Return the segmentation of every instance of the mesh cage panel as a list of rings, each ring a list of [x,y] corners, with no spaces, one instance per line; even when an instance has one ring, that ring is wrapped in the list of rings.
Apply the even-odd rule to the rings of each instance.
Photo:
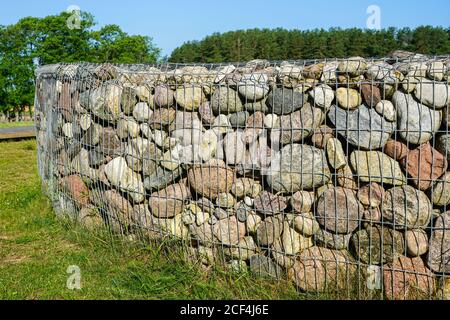
[[[208,266],[222,264],[234,272],[250,271],[264,277],[291,280],[299,290],[319,294],[330,290],[344,297],[406,299],[446,297],[448,288],[445,275],[450,272],[450,211],[450,174],[448,170],[450,143],[448,124],[450,58],[399,54],[383,59],[358,58],[275,62],[256,60],[247,63],[130,65],[62,64],[41,67],[36,74],[36,116],[39,171],[45,191],[52,201],[56,213],[92,228],[107,228],[110,232],[143,241],[163,241],[173,238],[183,248],[187,257]]]

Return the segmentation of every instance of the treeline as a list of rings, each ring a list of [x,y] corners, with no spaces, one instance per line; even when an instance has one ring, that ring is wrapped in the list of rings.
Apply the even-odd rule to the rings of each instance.
[[[223,33],[215,33],[199,41],[189,41],[174,50],[169,61],[182,63],[195,62],[221,62],[244,61],[259,58],[273,60],[308,59],[357,56],[370,57],[377,57],[384,56],[394,50],[404,50],[433,55],[450,54],[450,27],[446,29],[440,27],[422,26],[415,29],[405,28],[398,29],[390,28],[377,31],[373,30],[364,30],[355,28],[349,29],[332,28],[328,30],[320,29],[305,31],[280,29],[257,29],[241,30]]]
[[[27,106],[33,105],[34,95],[34,70],[40,65],[63,62],[74,62],[83,61],[99,63],[103,62],[126,63],[154,63],[159,58],[160,50],[156,48],[149,37],[127,35],[118,25],[108,25],[98,30],[92,30],[96,24],[92,15],[88,13],[81,13],[81,22],[79,28],[72,29],[68,27],[68,19],[72,16],[66,12],[58,15],[41,18],[28,17],[22,19],[15,24],[6,26],[0,26],[0,112],[12,111],[19,112]]]

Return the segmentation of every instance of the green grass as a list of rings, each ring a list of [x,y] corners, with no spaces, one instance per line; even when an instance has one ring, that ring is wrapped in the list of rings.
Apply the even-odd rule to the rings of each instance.
[[[54,215],[49,201],[41,192],[41,185],[37,174],[35,141],[4,142],[0,143],[0,299],[297,299],[306,297],[298,293],[292,285],[286,282],[277,282],[254,278],[247,274],[239,275],[232,275],[219,269],[206,272],[196,265],[187,263],[175,249],[168,252],[155,245],[145,245],[123,240],[101,232],[92,233],[80,227],[57,219]],[[66,284],[68,276],[66,269],[72,265],[78,265],[81,270],[81,290],[68,290]]]
[[[25,121],[23,122],[10,122],[0,123],[0,128],[8,128],[19,127],[34,126],[34,122],[32,121]]]

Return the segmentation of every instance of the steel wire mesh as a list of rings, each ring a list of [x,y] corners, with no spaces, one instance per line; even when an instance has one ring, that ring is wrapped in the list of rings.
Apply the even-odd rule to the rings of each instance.
[[[446,276],[449,272],[450,222],[450,175],[447,171],[450,143],[448,125],[450,58],[413,55],[375,59],[354,58],[275,62],[256,60],[247,63],[127,65],[77,63],[43,66],[36,73],[36,115],[39,173],[57,214],[94,228],[108,227],[111,232],[146,241],[177,239],[190,259],[199,259],[204,266],[222,264],[234,272],[250,271],[271,278],[288,278],[302,291],[318,293],[332,290],[348,296],[396,299],[446,297],[448,288]]]

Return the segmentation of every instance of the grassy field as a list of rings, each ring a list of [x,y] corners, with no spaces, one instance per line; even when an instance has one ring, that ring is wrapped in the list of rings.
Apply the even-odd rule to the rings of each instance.
[[[307,298],[298,293],[293,286],[285,282],[274,282],[254,278],[247,274],[241,275],[233,275],[217,270],[206,272],[192,264],[187,264],[179,255],[173,254],[170,260],[158,247],[146,246],[111,238],[106,235],[90,233],[80,227],[65,223],[55,218],[50,203],[41,192],[36,163],[36,147],[34,139],[29,141],[5,142],[0,143],[0,299],[292,299]],[[82,290],[67,290],[66,282],[69,275],[66,271],[70,265],[80,266]]]
[[[0,123],[0,129],[3,128],[23,127],[30,126],[34,126],[34,122],[32,121],[26,121],[22,122],[12,122]]]

